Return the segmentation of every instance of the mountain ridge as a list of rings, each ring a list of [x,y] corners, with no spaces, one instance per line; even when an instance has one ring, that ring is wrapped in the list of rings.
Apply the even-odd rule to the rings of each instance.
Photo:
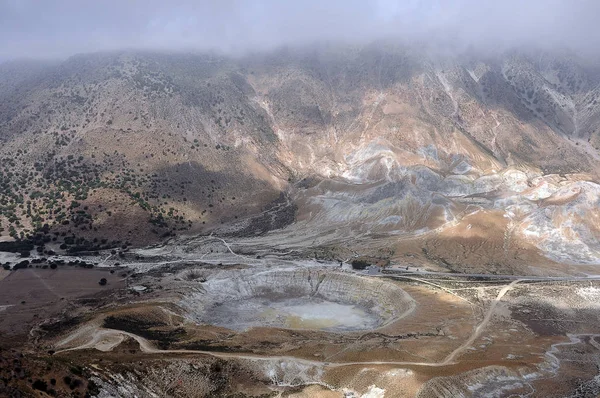
[[[220,233],[254,235],[281,228],[310,236],[331,236],[318,244],[325,247],[346,238],[349,243],[373,235],[385,234],[391,247],[401,247],[403,238],[417,239],[416,250],[426,260],[451,269],[469,268],[469,252],[488,249],[482,242],[460,254],[452,248],[459,238],[473,241],[473,223],[499,227],[480,233],[499,254],[487,263],[504,262],[512,271],[533,262],[593,264],[600,262],[600,223],[595,200],[600,173],[599,87],[600,67],[578,58],[535,51],[528,53],[513,51],[493,56],[428,54],[428,50],[381,42],[363,46],[316,46],[234,58],[212,54],[122,52],[79,55],[52,66],[24,68],[14,77],[19,64],[0,65],[0,130],[3,190],[1,223],[4,239],[34,234],[47,224],[59,243],[70,237],[67,247],[97,248],[102,240],[142,246],[175,234]],[[560,251],[574,244],[578,249],[565,257]],[[577,228],[564,226],[576,219],[580,221]],[[517,260],[519,251],[532,252]],[[504,237],[498,243],[492,233]]]

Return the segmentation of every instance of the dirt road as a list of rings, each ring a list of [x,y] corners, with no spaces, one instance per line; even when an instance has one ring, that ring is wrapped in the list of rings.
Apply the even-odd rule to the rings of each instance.
[[[270,361],[291,361],[311,366],[332,368],[359,365],[383,365],[406,366],[418,366],[439,367],[453,364],[457,356],[474,343],[484,330],[493,315],[497,305],[506,293],[523,279],[519,279],[512,282],[501,289],[496,297],[492,302],[483,319],[477,326],[469,338],[443,360],[438,362],[383,361],[376,361],[330,362],[303,359],[290,356],[273,356],[194,350],[166,350],[158,349],[149,341],[142,337],[128,332],[98,327],[87,331],[89,332],[87,341],[79,346],[63,350],[58,350],[57,353],[73,350],[95,348],[105,351],[111,350],[123,341],[123,336],[127,336],[137,341],[142,352],[154,354],[154,353],[197,354],[206,355],[224,359],[236,359]],[[63,340],[63,345],[74,338],[70,336]],[[78,338],[83,337],[80,332]]]

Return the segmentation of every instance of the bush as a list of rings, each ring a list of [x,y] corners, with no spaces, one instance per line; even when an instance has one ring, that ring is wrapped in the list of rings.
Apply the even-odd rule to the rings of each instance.
[[[107,282],[106,278],[101,278],[99,282],[99,285],[104,286],[108,283]]]
[[[87,393],[92,396],[96,396],[99,395],[100,391],[100,389],[98,385],[92,380],[89,380],[88,383],[87,389]]]
[[[83,374],[83,368],[80,366],[74,366],[70,368],[70,372],[78,376],[82,376]],[[71,383],[66,383],[69,384]]]
[[[47,391],[47,384],[45,381],[38,379],[33,382],[32,387],[37,390],[44,391],[44,392]]]
[[[28,267],[30,263],[27,259],[16,264],[13,268],[13,270],[24,269]]]
[[[72,391],[73,390],[77,388],[82,385],[82,381],[78,379],[73,379],[69,385],[69,387]]]
[[[200,279],[201,283],[202,282],[206,281],[201,272],[197,270],[190,270],[185,274],[184,278],[189,281],[192,281]]]
[[[359,270],[363,270],[367,268],[367,267],[371,264],[366,261],[362,260],[353,260],[351,263],[353,269]]]
[[[24,251],[28,251],[33,250],[34,246],[31,242],[27,241],[14,241],[12,242],[0,242],[0,251],[12,252],[15,253]]]

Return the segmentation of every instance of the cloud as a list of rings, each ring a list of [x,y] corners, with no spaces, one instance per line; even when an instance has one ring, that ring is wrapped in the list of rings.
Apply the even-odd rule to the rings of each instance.
[[[596,0],[445,0],[301,0],[182,0],[170,2],[155,0],[106,0],[98,1],[64,0],[43,1],[33,0],[0,0],[0,58],[25,57],[61,57],[76,53],[131,48],[182,49],[217,49],[223,51],[261,50],[283,45],[303,44],[318,41],[369,41],[386,37],[395,37],[409,41],[440,40],[457,44],[493,48],[518,45],[559,46],[594,53],[600,46],[600,32],[596,19],[600,12],[600,3]]]

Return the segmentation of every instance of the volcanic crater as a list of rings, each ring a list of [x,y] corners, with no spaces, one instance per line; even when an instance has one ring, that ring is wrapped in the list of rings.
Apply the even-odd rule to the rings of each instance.
[[[267,271],[254,274],[244,271],[223,272],[204,282],[201,290],[186,297],[180,304],[187,310],[189,318],[198,323],[215,325],[239,331],[257,327],[324,330],[336,332],[370,330],[383,327],[405,316],[414,309],[415,303],[408,293],[391,282],[380,279],[366,278],[346,273],[307,269],[300,270]]]

